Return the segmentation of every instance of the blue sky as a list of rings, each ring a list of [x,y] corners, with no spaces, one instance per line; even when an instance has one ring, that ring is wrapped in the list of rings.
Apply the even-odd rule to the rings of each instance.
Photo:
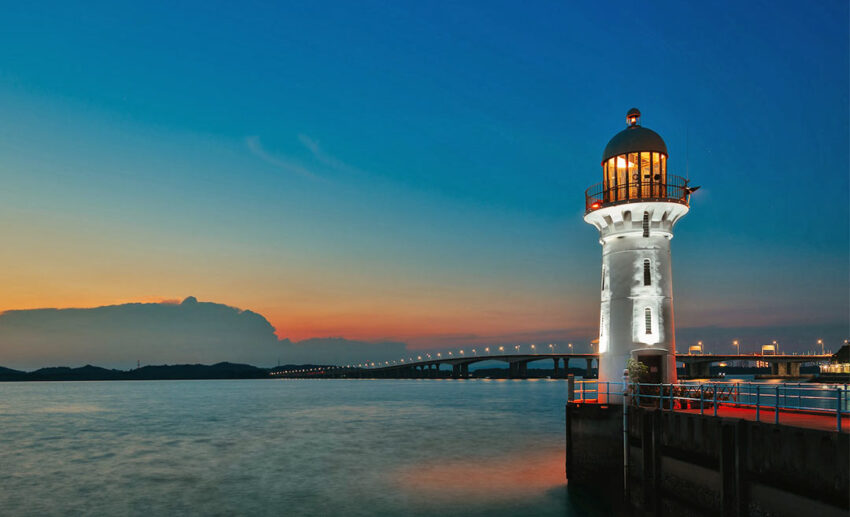
[[[195,296],[262,312],[283,337],[303,338],[336,335],[358,339],[395,339],[426,345],[525,336],[583,336],[597,324],[600,251],[594,229],[582,221],[584,189],[601,180],[601,151],[634,105],[644,113],[642,123],[663,135],[670,152],[670,171],[703,186],[673,239],[677,324],[690,327],[849,324],[848,179],[848,8],[846,2],[613,3],[415,3],[389,2],[91,3],[85,6],[59,3],[3,5],[0,36],[0,229],[8,244],[0,279],[7,287],[0,309],[82,306]]]

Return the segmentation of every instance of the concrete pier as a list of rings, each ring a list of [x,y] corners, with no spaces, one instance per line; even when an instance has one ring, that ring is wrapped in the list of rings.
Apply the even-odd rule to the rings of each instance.
[[[566,407],[566,473],[570,486],[597,485],[603,479],[611,494],[620,494],[627,506],[638,508],[649,515],[759,516],[764,515],[790,516],[815,515],[819,517],[847,516],[850,509],[850,434],[832,431],[650,408],[628,407],[627,445],[623,445],[623,406],[571,403]],[[629,467],[624,475],[625,459]]]

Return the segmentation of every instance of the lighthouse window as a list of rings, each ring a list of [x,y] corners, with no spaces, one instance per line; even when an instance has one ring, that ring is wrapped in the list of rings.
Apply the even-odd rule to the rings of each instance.
[[[644,283],[645,286],[650,286],[651,284],[650,260],[645,259],[643,263],[643,267]]]
[[[651,309],[646,307],[645,312],[645,320],[646,334],[651,334],[652,332],[652,320]]]
[[[649,221],[649,214],[648,212],[644,212],[643,217],[643,237],[649,237],[650,222]]]

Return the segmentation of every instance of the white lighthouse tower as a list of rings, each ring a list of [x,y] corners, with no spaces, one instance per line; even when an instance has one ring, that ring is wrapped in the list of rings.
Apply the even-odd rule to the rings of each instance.
[[[675,339],[670,241],[675,223],[688,212],[689,196],[696,189],[688,187],[688,180],[667,173],[667,147],[662,138],[655,132],[640,125],[640,111],[634,108],[627,113],[627,128],[615,135],[606,146],[602,158],[603,182],[586,190],[586,209],[584,220],[598,229],[602,248],[601,303],[599,341],[599,381],[620,382],[628,359],[633,358],[645,364],[649,370],[649,383],[676,383]]]

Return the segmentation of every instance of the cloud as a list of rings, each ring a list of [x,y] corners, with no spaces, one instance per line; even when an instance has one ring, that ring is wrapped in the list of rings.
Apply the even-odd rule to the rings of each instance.
[[[371,343],[340,338],[318,338],[295,342],[277,339],[274,328],[261,314],[221,304],[199,301],[191,295],[178,304],[168,301],[153,303],[131,303],[91,308],[12,310],[0,314],[0,360],[4,366],[23,369],[33,369],[47,366],[93,364],[105,367],[124,368],[135,366],[137,360],[144,364],[210,364],[227,361],[269,367],[276,364],[329,363],[336,364],[393,359],[405,356],[406,344],[396,342]]]
[[[332,169],[338,172],[343,172],[353,174],[363,174],[363,171],[340,160],[324,151],[320,146],[319,142],[304,134],[299,134],[298,139],[312,154],[319,162]]]
[[[246,362],[262,365],[273,365],[281,352],[281,345],[274,333],[274,329],[264,317],[256,313],[220,304],[198,301],[192,296],[179,304],[163,303],[135,303],[80,309],[45,309],[8,311],[0,315],[0,357],[5,365],[29,368],[60,365],[94,364],[110,367],[129,367],[139,361],[146,364],[177,363],[214,363],[222,361]]]
[[[311,179],[316,180],[322,179],[299,163],[288,158],[282,157],[274,156],[267,152],[263,147],[258,136],[249,136],[245,138],[246,145],[251,153],[273,166],[284,171]]]

